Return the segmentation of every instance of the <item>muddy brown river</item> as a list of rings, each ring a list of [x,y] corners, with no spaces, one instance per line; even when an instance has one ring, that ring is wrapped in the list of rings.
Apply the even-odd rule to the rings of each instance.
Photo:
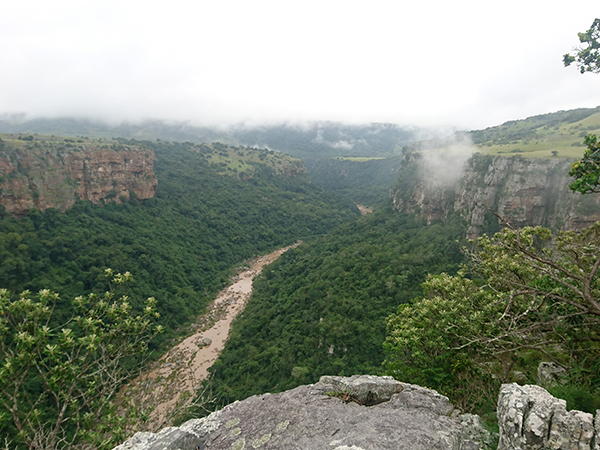
[[[221,291],[195,326],[199,328],[197,332],[185,339],[160,358],[151,371],[141,376],[132,383],[130,389],[137,394],[140,403],[153,409],[148,420],[143,428],[150,430],[157,429],[168,425],[174,414],[193,401],[202,382],[208,375],[208,369],[216,360],[222,351],[227,340],[232,321],[244,308],[252,292],[253,279],[260,273],[265,266],[279,258],[284,252],[299,245],[299,243],[280,249],[250,262],[250,268],[238,274],[231,285]]]

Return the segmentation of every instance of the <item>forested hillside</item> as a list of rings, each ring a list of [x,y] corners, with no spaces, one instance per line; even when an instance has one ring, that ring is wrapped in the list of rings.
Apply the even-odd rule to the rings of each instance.
[[[420,134],[430,134],[434,131],[412,126],[400,126],[393,124],[377,124],[351,125],[334,122],[304,122],[279,125],[249,126],[242,125],[225,128],[214,128],[198,126],[183,122],[171,122],[156,120],[150,120],[134,123],[109,124],[104,122],[71,117],[55,118],[39,118],[29,119],[25,116],[13,115],[0,116],[0,133],[36,133],[63,136],[83,136],[99,138],[122,138],[144,140],[157,140],[200,143],[222,142],[231,145],[239,144],[272,149],[305,159],[330,157],[342,155],[351,156],[377,156],[398,154],[404,145],[419,139]]]
[[[363,217],[287,254],[266,270],[256,283],[253,296],[245,311],[235,324],[226,348],[212,369],[211,386],[227,402],[263,392],[273,392],[316,381],[323,374],[389,373],[406,382],[414,381],[438,389],[466,410],[477,411],[493,422],[493,410],[500,381],[507,382],[520,375],[522,381],[534,381],[538,363],[549,357],[547,352],[536,350],[544,339],[574,339],[549,324],[526,350],[520,347],[505,361],[491,350],[479,359],[472,355],[463,359],[449,341],[453,327],[467,327],[479,317],[482,306],[470,309],[478,294],[465,298],[455,279],[461,280],[459,265],[466,261],[460,247],[474,248],[470,261],[474,265],[482,258],[492,255],[478,255],[475,245],[464,240],[469,224],[462,220],[460,211],[450,208],[441,214],[424,217],[419,213],[426,208],[421,204],[409,213],[396,211],[389,204],[369,216]],[[598,346],[588,340],[576,338],[578,357],[560,349],[551,357],[574,370],[566,385],[554,392],[568,397],[572,407],[589,410],[596,404],[597,370],[595,364],[581,362],[582,353]],[[395,187],[402,195],[409,195],[420,183],[413,166],[405,165]],[[556,114],[557,126],[561,130],[580,120],[591,120],[595,113],[593,109],[580,114]],[[547,284],[550,271],[528,274],[527,289],[539,289]],[[500,282],[513,274],[520,281],[522,274],[514,265],[521,261],[521,255],[516,250],[506,259],[507,273]],[[485,205],[479,232],[492,234],[500,227],[491,211],[487,220]],[[568,166],[566,160],[555,159],[538,163],[560,166],[558,177],[566,190]],[[487,166],[478,164],[479,159],[493,157],[478,155],[471,160],[471,176],[485,176]],[[438,309],[432,298],[441,303],[454,301],[474,318],[464,321],[456,306]],[[392,313],[388,333],[398,333],[398,343],[388,334],[388,362],[385,369],[383,344],[386,338],[386,320]],[[511,169],[505,174],[497,170],[495,183],[510,185]],[[453,163],[442,158],[438,165],[447,177]],[[546,249],[536,240],[531,246],[541,253],[550,252],[553,244]],[[525,184],[523,202],[532,201],[541,195],[532,191],[527,196]],[[445,200],[445,191],[440,186],[432,195],[438,201]],[[518,225],[537,225],[534,219],[526,216]],[[443,155],[443,147],[457,140],[435,142]],[[439,174],[425,170],[422,175],[436,180]],[[446,321],[443,330],[436,329],[436,318]],[[443,274],[459,276],[442,275],[422,285],[428,275]],[[477,273],[466,276],[477,278],[476,285],[486,286]],[[552,235],[551,230],[535,231],[547,239]],[[465,202],[464,208],[471,212],[477,202]],[[515,158],[525,165],[535,165],[533,161]],[[581,239],[592,243],[591,231]],[[490,342],[503,341],[503,337],[491,336]],[[491,182],[487,179],[479,183],[487,189]],[[512,298],[509,291],[501,300],[507,302]],[[555,300],[548,300],[544,307],[552,308]],[[409,338],[418,343],[413,347],[406,344]],[[578,235],[566,233],[566,242]],[[460,178],[460,167],[456,165],[456,178]],[[435,151],[430,148],[429,158],[435,158]],[[493,275],[495,262],[491,262],[489,270]],[[444,279],[458,285],[445,286]],[[499,248],[506,248],[509,243],[499,243]],[[339,169],[340,165],[318,170]],[[446,158],[455,156],[450,151]]]
[[[156,197],[144,200],[133,197],[122,204],[78,202],[64,214],[52,207],[44,211],[32,210],[19,220],[3,213],[0,218],[0,280],[12,293],[47,288],[61,292],[56,320],[64,320],[71,312],[67,299],[93,291],[99,293],[106,291],[105,267],[135,275],[129,293],[135,311],[142,310],[142,299],[154,295],[166,332],[152,343],[152,350],[162,349],[202,312],[217,290],[225,285],[235,266],[254,255],[301,240],[306,241],[267,268],[255,281],[253,295],[245,311],[235,322],[223,353],[213,367],[209,385],[222,404],[259,393],[280,391],[318,380],[321,375],[381,374],[388,371],[404,381],[414,379],[458,399],[466,409],[485,406],[490,413],[499,379],[481,350],[476,364],[471,356],[457,361],[452,353],[436,354],[446,343],[446,330],[436,330],[426,305],[436,280],[461,280],[458,266],[465,261],[464,244],[469,225],[458,207],[434,208],[439,214],[428,214],[429,203],[398,211],[389,198],[370,216],[361,217],[354,203],[378,204],[395,184],[394,201],[418,193],[419,180],[414,167],[404,163],[401,178],[394,183],[401,158],[393,155],[408,131],[400,128],[372,126],[373,141],[363,141],[349,129],[320,127],[290,133],[282,127],[243,135],[261,145],[270,146],[265,138],[308,158],[309,174],[303,162],[276,151],[218,144],[172,143],[159,141],[119,141],[155,152]],[[596,128],[599,114],[595,109],[531,118],[471,134],[482,151],[493,153],[526,153],[512,151],[517,142],[533,150],[530,156],[547,157],[557,173],[567,169],[562,147],[552,147],[559,141],[583,139],[578,135]],[[393,316],[388,333],[404,329],[404,311],[414,311],[426,318],[406,333],[425,349],[423,361],[415,360],[412,348],[388,344],[388,363],[385,367],[386,318]],[[536,165],[516,156],[524,170],[494,170],[499,186],[505,186],[508,175],[520,178],[512,184],[523,186],[524,203],[549,191],[545,183],[535,192],[519,180],[528,167],[547,167],[545,160]],[[465,189],[469,194],[491,190],[486,174],[493,156],[480,155],[471,160],[476,188]],[[518,353],[503,376],[507,382],[517,369],[531,380],[540,354]],[[493,388],[475,403],[465,396],[473,381],[486,379]],[[489,233],[498,229],[497,221],[485,209],[477,232]],[[412,150],[439,148],[458,141],[453,137],[412,146]],[[436,189],[432,198],[452,202],[461,197],[458,193]],[[598,385],[581,375],[576,393]],[[440,346],[423,339],[419,326],[440,341]],[[585,358],[581,369],[596,375],[598,369]],[[426,293],[422,284],[429,274],[459,275],[430,279]],[[549,283],[533,274],[530,281],[536,288]],[[423,177],[439,181],[432,171],[423,170]],[[460,204],[470,212],[475,202],[466,200]],[[322,151],[337,157],[312,159]],[[575,347],[597,351],[595,343]],[[449,175],[451,164],[437,164]],[[578,342],[577,332],[564,335]],[[571,358],[559,350],[561,362]],[[549,172],[544,168],[527,173],[536,174]],[[345,151],[361,156],[338,156]],[[450,315],[449,327],[455,326],[454,316]]]
[[[93,205],[88,202],[78,202],[66,214],[51,208],[43,212],[33,210],[21,220],[4,215],[0,221],[0,278],[3,287],[14,293],[27,289],[34,291],[44,288],[59,291],[65,300],[90,291],[103,292],[106,288],[103,272],[108,266],[120,272],[129,271],[135,276],[131,294],[135,307],[141,307],[141,301],[150,295],[156,297],[162,323],[168,331],[161,339],[167,338],[178,328],[193,320],[227,279],[233,266],[256,254],[309,237],[322,234],[358,215],[356,207],[324,193],[310,184],[303,173],[277,174],[278,167],[296,167],[285,157],[249,149],[232,149],[223,145],[216,146],[134,141],[137,146],[151,148],[156,153],[155,172],[159,182],[155,198],[142,201],[133,200],[120,205],[112,203]],[[237,152],[244,154],[235,161],[244,166],[240,173],[231,169],[220,159],[230,152],[229,162]]]
[[[212,128],[191,125],[185,122],[176,123],[158,120],[147,120],[135,123],[125,122],[118,124],[111,124],[99,120],[71,117],[49,118],[39,117],[30,119],[23,115],[16,114],[12,115],[8,114],[0,116],[0,133],[21,133],[25,134],[36,133],[48,135],[75,137],[83,136],[97,138],[121,138],[153,141],[157,139],[168,141],[201,143],[220,142],[233,145],[237,142],[226,132]]]
[[[402,160],[402,156],[390,156],[386,157],[338,157],[314,160],[310,159],[305,162],[313,183],[327,191],[334,192],[351,201],[369,206],[376,206],[389,198],[389,189],[397,179]]]
[[[421,294],[421,284],[428,273],[455,272],[462,258],[458,241],[465,231],[461,221],[453,220],[428,226],[410,215],[397,213],[388,207],[337,229],[326,236],[315,240],[283,255],[277,262],[268,267],[256,281],[253,295],[245,311],[235,323],[224,351],[212,369],[212,389],[223,395],[226,402],[265,392],[281,391],[302,384],[316,382],[321,375],[351,375],[359,373],[381,373],[383,356],[382,344],[385,337],[385,318],[402,304]]]
[[[403,146],[418,139],[423,130],[416,127],[404,127],[393,124],[379,124],[351,125],[332,122],[310,122],[304,123],[256,127],[241,127],[232,129],[232,134],[240,143],[274,149],[305,159],[309,159],[341,156],[384,156],[400,154]]]

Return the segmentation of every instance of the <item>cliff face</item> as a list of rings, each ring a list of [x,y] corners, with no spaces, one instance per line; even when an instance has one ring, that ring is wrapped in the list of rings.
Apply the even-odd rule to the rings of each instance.
[[[468,237],[475,237],[481,232],[490,213],[488,208],[493,209],[514,226],[546,226],[556,229],[580,229],[600,220],[600,195],[583,195],[569,191],[568,184],[572,181],[568,174],[571,162],[563,159],[527,159],[520,157],[491,156],[476,154],[465,162],[453,178],[431,166],[427,158],[411,155],[406,158],[401,180],[391,193],[395,208],[402,211],[420,212],[429,222],[435,219],[444,219],[452,211],[459,212],[469,223]]]
[[[0,202],[10,214],[21,215],[31,208],[43,210],[52,206],[63,211],[69,208],[79,199],[97,203],[101,201],[113,201],[120,203],[129,199],[132,193],[139,199],[152,198],[156,194],[157,180],[153,172],[154,156],[153,151],[133,146],[88,144],[65,146],[63,142],[35,141],[25,143],[5,141],[0,148]]]

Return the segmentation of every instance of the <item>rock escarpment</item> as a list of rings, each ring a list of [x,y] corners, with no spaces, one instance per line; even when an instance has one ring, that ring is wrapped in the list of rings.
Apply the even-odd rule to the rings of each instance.
[[[432,390],[396,381],[390,377],[356,376],[350,378],[325,376],[315,385],[302,386],[282,393],[258,395],[229,405],[205,418],[188,421],[179,428],[167,428],[158,433],[138,433],[114,450],[187,450],[208,449],[212,450],[231,449],[321,449],[344,450],[396,449],[426,450],[445,449],[475,450],[489,448],[490,434],[482,428],[479,416],[461,415],[449,402],[447,398]]]
[[[401,172],[401,180],[391,193],[395,208],[402,211],[419,212],[430,222],[436,219],[444,219],[453,211],[459,212],[469,224],[468,237],[474,237],[481,232],[490,216],[489,208],[493,209],[515,227],[530,226],[547,226],[557,230],[581,229],[600,220],[600,197],[570,192],[568,185],[572,180],[568,174],[572,161],[561,159],[528,159],[518,156],[495,156],[476,154],[461,165],[453,165],[451,161],[444,165],[443,155],[437,159],[413,153],[405,158],[405,166]]]
[[[151,150],[133,146],[116,144],[104,145],[87,142],[75,145],[61,141],[33,140],[28,142],[12,141],[5,139],[0,147],[0,202],[9,214],[22,215],[32,208],[43,210],[52,207],[64,211],[72,206],[79,199],[97,203],[101,201],[114,201],[118,203],[129,199],[133,193],[138,199],[152,198],[156,194],[157,180],[153,172],[154,154]]]
[[[567,411],[565,401],[554,397],[541,387],[534,385],[520,386],[514,383],[503,385],[499,397],[497,414],[499,423],[500,435],[498,450],[532,450],[536,449],[571,450],[600,450],[600,410],[596,412],[595,417],[591,414],[579,411]]]

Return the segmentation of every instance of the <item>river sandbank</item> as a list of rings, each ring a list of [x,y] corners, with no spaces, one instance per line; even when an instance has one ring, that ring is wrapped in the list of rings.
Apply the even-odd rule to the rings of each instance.
[[[130,385],[130,389],[136,393],[145,408],[152,408],[151,416],[142,428],[150,430],[157,429],[168,425],[174,414],[193,401],[202,382],[208,375],[208,368],[212,366],[222,351],[227,340],[231,324],[235,318],[244,308],[251,295],[253,280],[262,270],[267,265],[279,258],[284,252],[299,245],[299,243],[279,249],[249,262],[245,269],[232,279],[232,284],[219,293],[206,311],[193,326],[199,330],[175,346],[155,363],[149,372],[139,377]]]

